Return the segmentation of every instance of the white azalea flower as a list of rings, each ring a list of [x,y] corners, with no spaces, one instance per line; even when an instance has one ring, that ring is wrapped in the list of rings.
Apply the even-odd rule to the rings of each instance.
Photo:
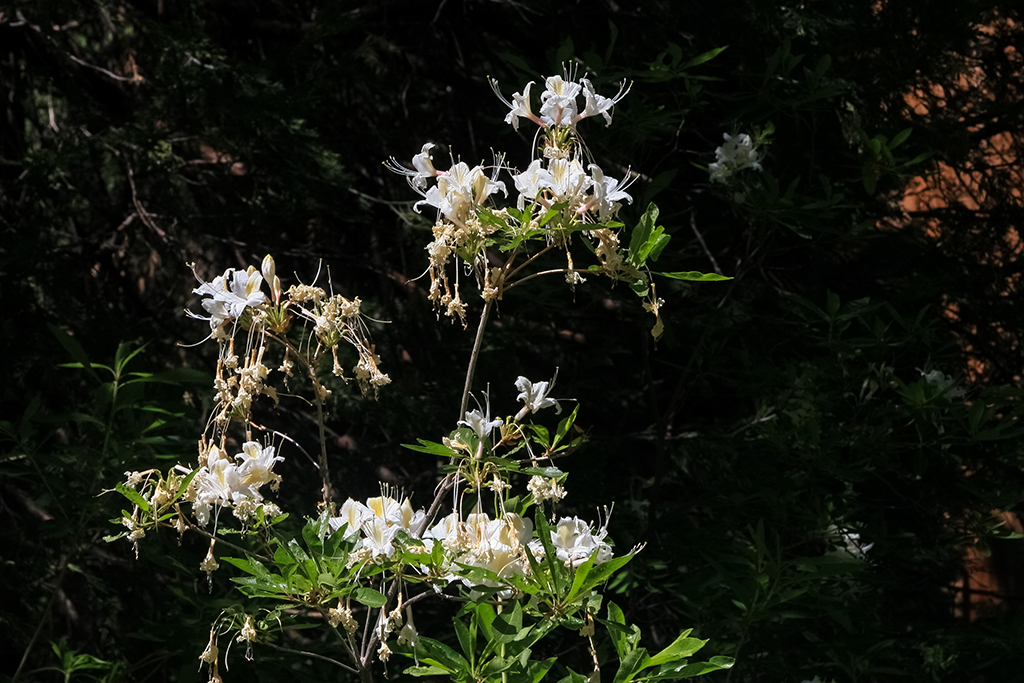
[[[427,187],[429,181],[441,173],[434,168],[430,151],[436,145],[428,142],[423,145],[420,153],[414,155],[412,160],[415,171],[404,167],[393,157],[385,161],[385,166],[388,170],[407,177],[409,184],[420,193]]]
[[[549,392],[553,389],[557,372],[550,382],[545,381],[533,383],[523,376],[519,376],[515,383],[516,388],[520,391],[516,401],[524,401],[524,410],[528,412],[536,412],[542,409],[552,406],[556,408],[556,414],[560,414],[562,409],[557,400],[548,397]]]
[[[604,222],[611,219],[620,207],[619,202],[625,200],[632,204],[632,197],[624,191],[634,181],[637,176],[629,177],[627,171],[627,178],[621,181],[609,176],[605,176],[601,168],[595,164],[591,164],[589,168],[593,177],[593,196],[588,204],[597,206],[600,221]]]
[[[941,370],[933,370],[927,373],[919,368],[917,368],[921,374],[925,382],[933,386],[949,398],[953,400],[962,399],[965,395],[964,389],[956,386],[956,381],[953,376],[944,374]]]
[[[577,114],[576,98],[582,88],[579,84],[557,75],[546,78],[546,90],[541,95],[541,119],[549,125],[561,126],[570,125],[576,120]]]
[[[867,552],[873,547],[874,543],[866,544],[862,544],[860,540],[860,535],[845,529],[841,529],[835,525],[830,525],[826,531],[827,536],[834,542],[838,542],[841,547],[826,554],[830,555],[850,557],[860,560],[865,560]]]
[[[238,492],[257,502],[263,501],[263,497],[259,492],[259,487],[267,483],[275,484],[280,482],[280,476],[271,472],[275,463],[285,459],[280,456],[275,456],[275,447],[269,446],[263,448],[256,442],[247,442],[243,444],[243,451],[234,457],[240,461],[237,467],[240,479]]]
[[[590,525],[577,517],[570,518],[566,517],[560,519],[555,529],[550,530],[551,540],[557,559],[576,568],[587,561],[591,555],[596,555],[595,564],[600,564],[613,559],[612,549],[604,540],[608,531],[603,527],[595,532]],[[540,538],[529,543],[530,550],[536,555],[543,555],[545,551]]]
[[[510,110],[505,119],[505,123],[511,123],[515,131],[518,130],[519,118],[527,118],[542,127],[548,125],[532,112],[530,101],[530,89],[534,82],[527,83],[522,93],[515,93],[513,96],[513,102],[509,102],[501,93],[498,87],[498,82],[494,79],[489,79],[492,89],[499,98]]]
[[[534,159],[524,172],[513,176],[513,180],[516,188],[519,192],[517,207],[522,211],[528,201],[532,203],[543,190],[551,187],[552,179],[551,172],[541,167],[541,159]]]
[[[211,297],[202,301],[203,308],[211,315],[207,318],[189,313],[193,317],[209,321],[214,336],[221,336],[223,325],[230,320],[239,318],[247,307],[257,307],[267,302],[265,294],[260,289],[264,277],[251,266],[247,271],[226,270],[224,274],[216,277],[212,283],[203,282],[200,278],[201,285],[194,289],[193,293]]]
[[[346,526],[346,536],[356,533],[361,529],[363,523],[371,518],[373,514],[368,508],[361,503],[349,498],[342,504],[338,517],[329,518],[329,525],[333,533],[336,532],[344,525]]]
[[[364,535],[362,541],[363,547],[369,549],[374,558],[383,557],[390,558],[394,553],[394,547],[392,543],[400,527],[396,525],[388,525],[384,519],[375,516],[363,523],[362,530]]]
[[[492,421],[490,405],[488,396],[486,403],[486,412],[482,413],[479,409],[465,412],[465,419],[458,422],[458,425],[463,425],[468,427],[474,431],[481,441],[487,438],[490,434],[492,430],[502,425],[503,421],[500,418]]]
[[[632,84],[627,85],[624,79],[620,85],[619,91],[613,98],[607,98],[597,94],[589,80],[581,77],[580,81],[586,101],[586,105],[584,111],[579,114],[579,119],[600,114],[606,119],[606,126],[611,125],[612,119],[610,112],[611,108],[627,95]]]
[[[579,160],[553,159],[549,162],[550,188],[557,201],[567,201],[573,206],[582,198],[582,194],[592,185],[593,181],[587,174]]]

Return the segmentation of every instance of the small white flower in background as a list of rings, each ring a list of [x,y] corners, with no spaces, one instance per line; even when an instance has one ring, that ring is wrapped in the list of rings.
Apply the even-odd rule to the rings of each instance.
[[[833,680],[828,682],[824,681],[817,676],[815,676],[814,679],[810,680],[805,680],[801,682],[804,683],[835,683],[834,678]]]
[[[516,388],[520,391],[516,401],[524,401],[524,412],[536,412],[542,409],[552,406],[556,408],[556,414],[560,414],[562,410],[558,400],[547,397],[549,393],[553,388],[557,375],[557,370],[550,383],[546,381],[533,383],[523,376],[519,376],[515,383]],[[521,418],[517,414],[517,420]]]
[[[873,547],[874,543],[866,544],[862,544],[860,540],[860,534],[841,529],[835,525],[830,525],[826,531],[827,538],[842,547],[826,554],[831,555],[852,557],[859,560],[865,560],[867,552]]]
[[[950,375],[946,375],[939,370],[934,370],[927,373],[919,368],[917,368],[926,382],[936,388],[943,394],[947,396],[951,399],[962,399],[965,395],[964,389],[956,386],[956,380]]]
[[[709,169],[711,180],[724,183],[737,172],[750,168],[757,170],[763,170],[759,163],[760,155],[749,135],[743,134],[734,137],[724,133],[725,144],[716,149],[716,162],[709,165]]]

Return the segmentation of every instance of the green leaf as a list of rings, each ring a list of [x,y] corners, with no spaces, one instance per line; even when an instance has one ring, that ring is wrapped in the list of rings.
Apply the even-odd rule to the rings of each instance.
[[[908,139],[912,133],[913,129],[911,128],[906,128],[898,133],[889,144],[889,149],[894,149]]]
[[[78,363],[98,381],[101,379],[94,370],[83,347],[72,337],[66,332],[52,323],[48,323],[47,326],[59,342]]]
[[[510,643],[518,639],[518,637],[523,628],[522,621],[522,610],[520,604],[516,602],[511,612],[505,612],[496,615],[491,624],[494,634],[494,640],[500,643]]]
[[[115,487],[116,491],[120,493],[128,499],[139,508],[146,512],[149,512],[150,508],[149,504],[141,494],[134,489],[122,483],[118,483]]]
[[[730,46],[723,46],[701,54],[691,59],[684,64],[682,68],[684,69],[702,64],[707,62],[714,58]]]
[[[706,282],[730,280],[734,278],[713,273],[704,273],[697,271],[681,271],[677,272],[662,272],[654,274],[673,279],[692,281],[699,281]]]
[[[655,225],[659,214],[659,208],[651,202],[631,236],[627,263],[636,268],[642,268],[651,254],[660,254],[671,236],[664,234],[665,227]]]
[[[420,656],[420,660],[425,663],[443,668],[451,674],[459,674],[468,679],[472,672],[467,660],[449,646],[430,638],[420,637],[420,644],[423,652]]]
[[[386,596],[379,592],[371,588],[365,587],[359,587],[352,594],[353,599],[360,603],[372,608],[379,608],[384,606],[387,602]]]
[[[402,447],[413,451],[420,452],[446,457],[454,457],[457,455],[453,450],[442,444],[421,439],[417,439],[420,445],[401,444]]]
[[[648,666],[657,666],[677,660],[691,657],[695,653],[703,647],[708,641],[695,638],[691,638],[687,637],[692,630],[688,629],[681,634],[676,640],[660,652],[649,659]]]
[[[613,680],[613,683],[627,683],[633,679],[638,673],[648,666],[649,657],[645,648],[638,648],[629,652],[621,659],[619,668]]]
[[[437,666],[412,666],[404,670],[403,673],[416,677],[443,675],[448,675],[455,672],[448,669]]]

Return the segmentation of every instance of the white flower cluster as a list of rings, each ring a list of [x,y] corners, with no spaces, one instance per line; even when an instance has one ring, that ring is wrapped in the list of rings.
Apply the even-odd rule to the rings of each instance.
[[[836,556],[851,557],[860,560],[865,560],[867,552],[874,546],[875,543],[863,544],[860,539],[860,534],[852,532],[846,529],[841,529],[835,525],[830,525],[826,531],[826,535],[831,542],[839,546],[838,549],[826,554]]]
[[[424,519],[425,513],[422,509],[414,511],[408,497],[400,504],[392,496],[381,496],[367,499],[365,505],[350,498],[342,505],[338,517],[330,518],[329,523],[332,531],[336,531],[346,524],[347,528],[346,535],[360,533],[360,542],[356,550],[364,549],[364,553],[374,560],[382,558],[387,559],[392,557],[395,549],[393,541],[400,530],[413,535]]]
[[[573,127],[584,118],[600,114],[605,118],[607,126],[612,122],[611,110],[628,92],[631,86],[622,81],[618,93],[612,98],[604,97],[596,93],[590,81],[584,76],[577,83],[567,71],[563,76],[550,76],[545,81],[545,90],[541,95],[540,116],[535,115],[532,110],[530,100],[530,89],[534,82],[529,82],[521,93],[515,93],[511,103],[501,94],[496,80],[491,79],[491,85],[497,95],[510,109],[504,120],[518,130],[519,118],[526,118],[541,127],[555,126],[559,127],[564,126]],[[584,101],[581,111],[578,98],[582,95]]]
[[[709,165],[710,177],[712,181],[725,183],[731,176],[749,167],[760,171],[762,168],[759,162],[761,156],[749,135],[741,134],[734,137],[726,133],[723,137],[726,143],[715,150],[717,161]]]
[[[558,559],[568,565],[578,567],[589,559],[592,555],[596,555],[594,563],[599,564],[609,561],[613,558],[612,548],[605,541],[607,530],[604,526],[596,530],[586,522],[576,517],[562,517],[554,529],[550,529],[551,543]],[[544,557],[545,550],[541,539],[535,539],[529,543],[529,548],[536,557]]]
[[[246,518],[256,511],[256,505],[264,501],[259,488],[267,483],[276,490],[281,478],[272,471],[274,464],[285,459],[275,455],[275,446],[262,447],[256,442],[245,442],[241,452],[230,458],[224,450],[212,445],[201,463],[201,467],[190,485],[189,496],[193,504],[193,511],[199,523],[204,526],[208,523],[211,509],[214,505],[236,508],[236,514]]]
[[[438,219],[433,228],[433,240],[425,247],[429,254],[431,283],[428,298],[446,316],[459,318],[465,324],[465,303],[460,297],[457,278],[453,288],[445,269],[454,255],[465,260],[474,270],[485,301],[501,298],[503,285],[502,270],[488,266],[485,250],[491,235],[502,228],[502,222],[509,231],[541,229],[541,216],[556,206],[561,218],[546,223],[549,242],[566,240],[557,227],[580,222],[609,222],[625,202],[633,202],[626,189],[638,177],[628,172],[622,181],[607,175],[598,164],[583,165],[583,146],[576,133],[576,125],[581,119],[601,114],[610,125],[613,106],[629,92],[624,80],[616,96],[609,98],[597,94],[588,78],[576,79],[568,73],[547,78],[539,115],[534,114],[530,100],[530,83],[509,102],[501,95],[496,81],[490,81],[494,90],[510,110],[504,119],[518,129],[519,118],[528,118],[544,130],[543,159],[533,159],[523,173],[506,166],[504,154],[496,154],[491,166],[473,165],[453,159],[449,170],[437,170],[432,155],[434,143],[425,143],[413,158],[411,170],[392,158],[385,162],[386,168],[407,178],[409,185],[424,198],[413,205],[418,213],[424,205],[437,209]],[[498,177],[504,167],[509,169],[518,194],[517,205],[521,213],[528,207],[530,212],[510,215],[511,209],[493,209],[486,215],[482,209],[498,192],[508,198],[508,187]],[[568,265],[566,279],[572,285],[583,282],[566,248]]]
[[[537,204],[547,209],[556,204],[566,203],[568,209],[580,216],[596,210],[601,222],[610,220],[619,209],[622,201],[632,202],[632,198],[625,190],[636,176],[620,180],[605,175],[597,164],[589,164],[589,176],[578,159],[557,158],[563,150],[559,147],[548,147],[552,156],[547,159],[547,168],[543,167],[541,159],[534,159],[524,172],[511,176],[519,193],[517,205],[521,211],[527,204]]]
[[[395,162],[388,167],[409,177],[410,185],[425,198],[413,206],[416,211],[424,204],[435,207],[446,218],[457,225],[464,226],[473,208],[483,205],[490,196],[499,190],[507,197],[507,193],[504,183],[496,180],[503,164],[503,156],[496,156],[488,177],[482,164],[471,168],[464,162],[454,163],[448,171],[437,171],[433,166],[430,150],[435,146],[427,142],[413,160],[416,172],[408,171]],[[437,177],[437,184],[426,189],[428,179]]]
[[[933,370],[927,373],[918,368],[926,383],[933,386],[946,396],[952,400],[961,399],[966,395],[964,389],[956,386],[956,381],[951,375],[947,375],[939,370]]]
[[[468,587],[479,585],[497,586],[493,580],[473,580],[463,575],[458,565],[466,565],[487,570],[502,578],[530,573],[526,551],[541,559],[545,554],[542,541],[533,537],[533,522],[511,512],[495,519],[477,509],[463,519],[458,512],[452,512],[418,536],[425,514],[422,509],[414,510],[407,497],[401,504],[390,495],[367,499],[365,505],[350,498],[343,504],[339,516],[329,519],[330,528],[335,532],[346,525],[348,535],[358,534],[358,543],[354,551],[354,558],[362,557],[372,561],[386,561],[394,556],[396,536],[400,530],[424,542],[424,552],[430,553],[436,543],[440,543],[448,557],[444,579],[450,582],[459,581]],[[595,563],[603,563],[613,558],[612,549],[605,541],[607,528],[594,529],[586,522],[576,517],[564,517],[550,532],[552,545],[558,560],[575,568],[596,554]]]
[[[443,518],[425,533],[423,541],[431,549],[434,543],[440,543],[458,564],[482,568],[492,572],[501,578],[527,574],[529,565],[525,555],[526,544],[532,536],[533,526],[532,521],[510,512],[498,519],[491,519],[486,513],[476,512],[469,514],[464,522],[457,511]],[[460,575],[458,565],[453,562],[445,578],[450,582],[459,580],[466,586],[480,585],[495,586],[493,581],[476,582]]]

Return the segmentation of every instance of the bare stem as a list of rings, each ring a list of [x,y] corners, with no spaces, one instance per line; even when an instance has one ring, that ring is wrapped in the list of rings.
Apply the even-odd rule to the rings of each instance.
[[[355,668],[333,659],[319,654],[306,651],[296,650],[275,645],[268,642],[261,642],[260,644],[270,647],[279,651],[306,656],[331,663],[352,673],[359,673]]]
[[[201,528],[193,523],[178,510],[178,513],[188,526],[190,530],[195,531],[219,543],[260,560],[266,563],[271,563],[272,559],[268,557],[234,544]],[[170,524],[164,524],[170,528],[175,528]]]
[[[517,273],[532,262],[547,252],[555,247],[555,245],[551,244],[527,259],[514,270],[506,276],[506,280],[512,277]]]
[[[458,420],[464,419],[468,403],[469,395],[476,366],[488,317],[493,304],[493,299],[486,301],[482,312],[469,364],[467,371],[464,389],[461,400],[461,403]]]
[[[587,269],[562,268],[543,271],[526,276],[515,282],[505,286],[504,288],[506,291],[520,284],[536,277],[552,274],[581,273],[592,273],[594,272]]]
[[[309,372],[315,388],[318,394],[315,399],[318,414],[317,419],[319,434],[320,447],[319,462],[319,468],[323,483],[323,497],[325,509],[331,511],[331,490],[326,447],[326,440],[324,424],[323,403],[323,399],[321,393],[322,390],[311,365]]]

